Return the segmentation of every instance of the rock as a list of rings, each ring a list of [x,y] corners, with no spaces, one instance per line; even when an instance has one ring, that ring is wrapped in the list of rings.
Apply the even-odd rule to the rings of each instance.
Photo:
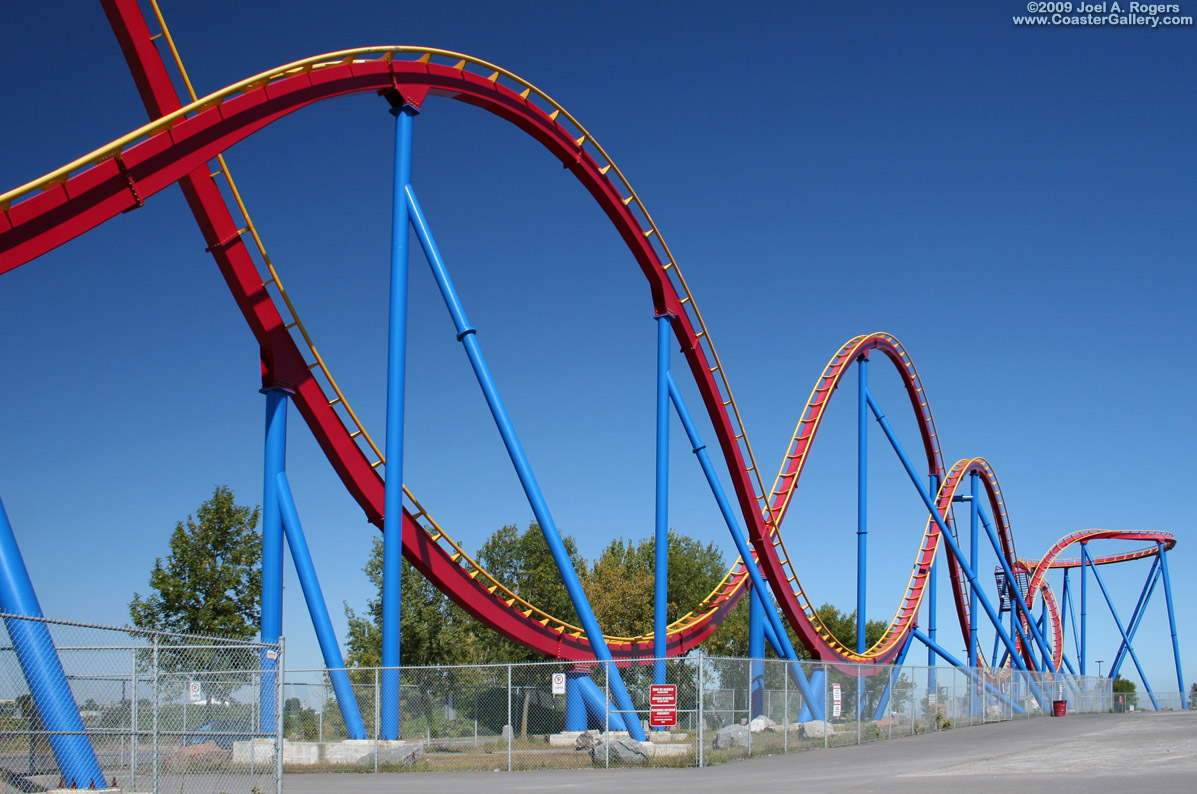
[[[596,764],[605,764],[609,758],[612,763],[631,765],[640,765],[649,759],[649,754],[639,741],[625,737],[612,737],[598,742],[590,750],[592,761]]]
[[[759,733],[767,731],[772,732],[777,731],[779,727],[777,723],[768,717],[763,715],[755,718],[747,725],[751,733]]]
[[[719,729],[716,733],[713,744],[715,749],[725,749],[735,746],[750,747],[750,733],[747,727],[742,725],[729,725]]]
[[[378,743],[377,752],[377,761],[380,767],[384,765],[410,767],[424,759],[425,749],[423,743],[413,742],[409,743],[400,741],[390,742],[383,741]],[[357,761],[357,766],[374,766],[374,753],[369,753]]]
[[[166,771],[173,772],[188,772],[215,769],[230,760],[231,751],[223,750],[214,743],[207,743],[185,746],[163,757],[161,761],[161,768]]]
[[[834,735],[835,732],[831,725],[824,721],[816,720],[812,720],[800,724],[800,736],[807,738],[818,739],[822,739],[826,736]]]
[[[588,731],[582,733],[575,739],[575,750],[591,750],[600,743],[599,736],[595,733]]]

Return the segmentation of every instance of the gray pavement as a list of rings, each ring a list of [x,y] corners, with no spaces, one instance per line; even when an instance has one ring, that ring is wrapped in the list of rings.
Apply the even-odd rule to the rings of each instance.
[[[583,793],[620,791],[668,794],[702,791],[733,792],[920,792],[958,792],[970,794],[1022,791],[1105,793],[1150,791],[1154,794],[1197,792],[1197,712],[1139,712],[1128,714],[1092,714],[985,725],[892,740],[862,746],[813,751],[734,762],[703,769],[641,769],[502,772],[362,774],[288,774],[285,779],[286,794],[414,792],[440,794],[563,791]]]

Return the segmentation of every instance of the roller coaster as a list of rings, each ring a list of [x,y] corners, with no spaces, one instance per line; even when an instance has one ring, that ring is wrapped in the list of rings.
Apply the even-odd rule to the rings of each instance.
[[[151,121],[44,176],[0,195],[0,273],[8,272],[180,184],[210,252],[260,347],[267,419],[263,512],[263,640],[281,636],[282,538],[291,545],[328,669],[344,667],[305,545],[285,472],[286,411],[292,401],[347,490],[384,535],[383,663],[398,667],[398,554],[483,625],[549,658],[624,662],[685,654],[709,636],[742,597],[753,598],[754,650],[767,638],[781,658],[799,659],[787,627],[810,657],[834,664],[901,664],[916,637],[950,664],[1052,673],[1076,669],[1065,653],[1064,635],[1072,594],[1067,572],[1080,568],[1082,593],[1099,566],[1151,557],[1152,569],[1130,623],[1122,623],[1101,583],[1123,639],[1111,677],[1126,655],[1139,665],[1131,639],[1158,579],[1164,581],[1178,680],[1183,690],[1166,554],[1177,542],[1168,532],[1091,530],[1069,534],[1038,559],[1018,557],[998,477],[983,457],[945,462],[927,394],[909,353],[894,336],[882,332],[853,337],[837,350],[815,382],[771,488],[764,481],[711,333],[664,237],[629,181],[592,134],[565,109],[537,87],[497,65],[447,50],[409,46],[363,47],[318,55],[262,72],[202,97],[196,95],[155,1],[152,8],[162,33],[154,36],[136,0],[102,0]],[[491,113],[527,134],[564,165],[613,224],[648,283],[658,328],[657,463],[658,602],[663,601],[662,531],[667,528],[668,432],[671,404],[683,426],[740,556],[719,584],[693,610],[667,625],[660,602],[653,632],[637,636],[605,636],[593,616],[488,367],[410,180],[412,123],[431,98],[455,100]],[[387,426],[384,448],[368,434],[305,327],[223,158],[226,149],[307,105],[356,92],[379,94],[396,117],[395,188]],[[492,414],[582,621],[576,626],[530,603],[485,570],[404,486],[402,461],[406,275],[409,227],[423,249]],[[857,371],[861,469],[857,643],[851,648],[827,629],[804,589],[781,529],[831,402],[854,367]],[[866,418],[871,415],[881,427],[928,511],[904,594],[882,637],[868,648],[864,644]],[[897,371],[916,421],[923,453],[916,464],[906,453],[867,384],[868,363],[888,363]],[[669,367],[670,345],[677,345],[711,425],[734,494],[728,496]],[[956,660],[934,637],[935,576],[943,558],[968,660]],[[998,562],[999,604],[985,593],[977,554],[983,536],[991,540]],[[17,615],[37,612],[27,574],[23,584],[5,583],[3,610]],[[398,738],[397,676],[383,682],[382,738]],[[181,99],[155,40],[162,37],[190,95]],[[1133,550],[1091,556],[1092,541],[1130,541]],[[983,612],[994,626],[994,652],[982,648],[977,620]],[[1047,579],[1050,571],[1065,572],[1063,597],[1058,599]],[[631,706],[616,675],[611,691],[621,710]],[[919,615],[930,598],[930,632],[919,628]],[[1085,670],[1083,607],[1078,671]],[[5,517],[6,556],[17,548]],[[53,676],[53,660],[44,660],[41,675]],[[85,766],[75,777],[95,779],[96,772]],[[954,514],[961,504],[968,506],[968,522]]]

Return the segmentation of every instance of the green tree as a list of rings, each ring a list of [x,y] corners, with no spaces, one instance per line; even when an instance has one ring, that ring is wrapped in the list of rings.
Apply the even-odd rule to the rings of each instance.
[[[145,597],[136,592],[129,606],[133,625],[142,629],[247,639],[258,632],[261,589],[261,540],[256,529],[261,509],[236,504],[231,489],[217,485],[211,498],[201,504],[194,517],[178,522],[170,540],[170,552],[166,560],[157,558],[150,576],[150,586],[155,592]],[[200,681],[210,700],[226,701],[237,687],[249,679],[246,671],[258,666],[258,651],[240,645],[189,647],[184,639],[166,638],[159,642],[159,669],[174,673],[163,685],[176,688],[186,686],[188,679]],[[141,661],[149,665],[148,652]]]
[[[1118,674],[1112,684],[1112,692],[1116,694],[1121,694],[1125,696],[1122,702],[1123,707],[1137,706],[1137,686],[1133,681],[1124,678]]]
[[[239,638],[251,638],[258,630],[261,589],[261,541],[256,529],[261,509],[237,505],[228,486],[217,486],[211,498],[204,502],[193,516],[178,522],[170,540],[170,552],[166,560],[158,557],[150,576],[150,586],[156,592],[144,598],[136,592],[129,606],[133,624],[138,628],[186,633],[211,634]]]
[[[1197,683],[1193,683],[1189,692],[1189,702],[1188,706],[1190,710],[1197,709]]]

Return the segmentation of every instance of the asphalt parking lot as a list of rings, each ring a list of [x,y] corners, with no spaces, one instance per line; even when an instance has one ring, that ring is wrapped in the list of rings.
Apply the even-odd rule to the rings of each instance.
[[[1097,794],[1148,791],[1157,794],[1197,791],[1197,712],[1070,715],[963,728],[865,745],[746,760],[702,769],[639,769],[506,772],[363,774],[288,774],[284,779],[287,794],[413,792],[440,794],[561,791],[606,793],[615,791],[687,794],[696,791],[885,792],[889,794],[937,791],[1005,794],[1012,790]]]

